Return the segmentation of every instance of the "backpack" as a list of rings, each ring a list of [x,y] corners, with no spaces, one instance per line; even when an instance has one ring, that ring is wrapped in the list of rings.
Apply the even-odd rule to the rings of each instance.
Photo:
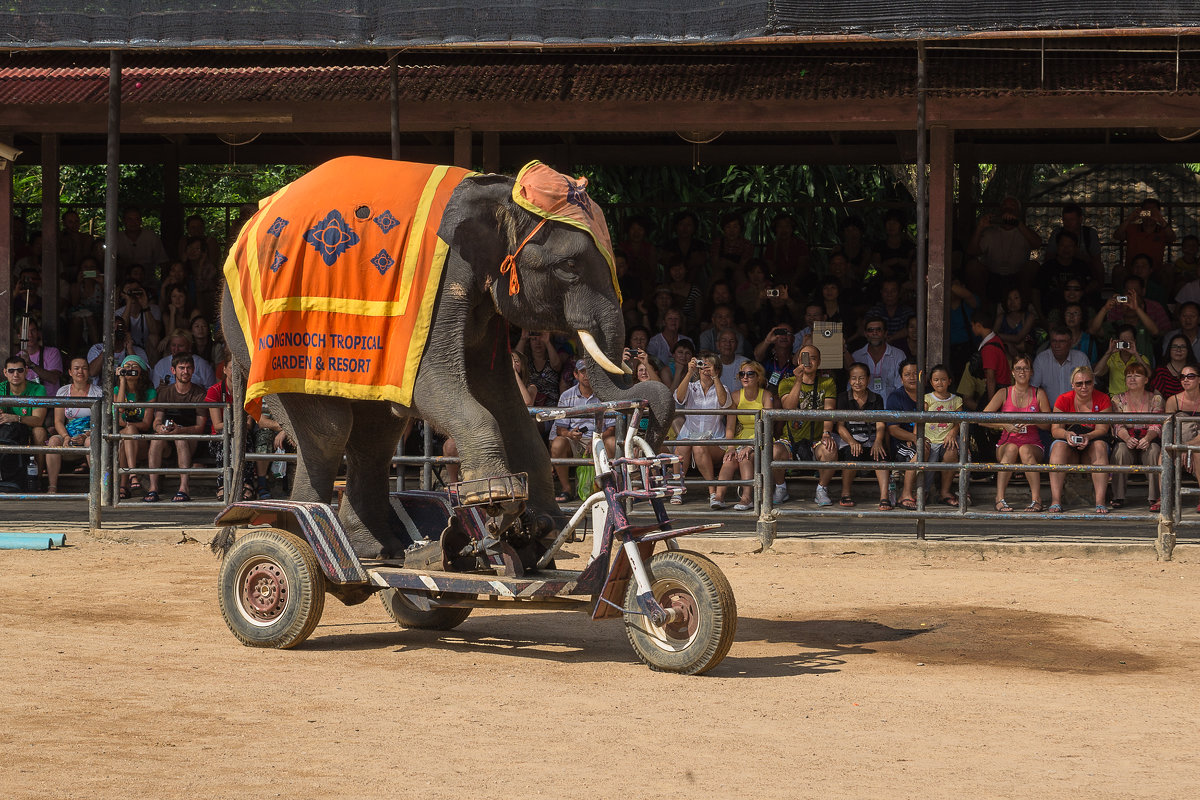
[[[982,380],[986,377],[983,363],[983,348],[994,345],[1001,348],[1002,353],[1007,359],[1007,352],[1002,343],[997,339],[992,339],[981,347],[976,349],[972,354],[969,360],[967,369],[972,377]]]
[[[23,465],[30,456],[17,453],[4,453],[0,458],[0,482],[17,484],[24,472]],[[31,444],[31,429],[21,421],[0,424],[0,444],[26,446]]]

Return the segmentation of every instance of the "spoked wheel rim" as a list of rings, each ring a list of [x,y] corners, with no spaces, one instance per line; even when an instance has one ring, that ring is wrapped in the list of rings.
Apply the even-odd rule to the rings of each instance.
[[[286,609],[291,596],[289,584],[283,566],[273,559],[261,556],[248,561],[240,568],[237,578],[237,604],[240,614],[251,624],[261,627],[266,627],[276,622]]]
[[[683,650],[695,640],[699,625],[698,605],[692,592],[680,582],[672,579],[660,579],[653,584],[652,591],[655,599],[664,610],[676,612],[675,618],[662,626],[651,623],[649,627],[653,632],[655,642],[664,649],[674,651]]]

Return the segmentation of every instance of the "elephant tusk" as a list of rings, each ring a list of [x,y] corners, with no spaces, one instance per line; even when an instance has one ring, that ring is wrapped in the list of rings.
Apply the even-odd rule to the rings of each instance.
[[[584,348],[597,364],[606,371],[617,375],[632,374],[631,370],[628,366],[618,367],[602,352],[592,335],[583,329],[577,329],[577,334]]]

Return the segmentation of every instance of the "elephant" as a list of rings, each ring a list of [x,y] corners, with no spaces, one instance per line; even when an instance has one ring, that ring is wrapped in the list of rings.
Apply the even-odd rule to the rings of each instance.
[[[518,177],[464,172],[446,184],[448,197],[439,213],[435,203],[426,222],[445,260],[419,299],[428,310],[427,331],[407,396],[376,386],[312,380],[299,384],[282,383],[262,397],[273,417],[283,425],[298,450],[291,500],[331,503],[336,473],[345,454],[348,485],[338,513],[358,557],[372,559],[400,558],[410,541],[389,508],[388,469],[406,422],[420,417],[457,441],[464,480],[525,472],[528,476],[528,497],[521,517],[541,542],[553,537],[564,521],[555,499],[548,451],[514,381],[507,351],[509,325],[576,335],[586,350],[595,393],[602,400],[640,397],[651,401],[649,438],[661,442],[674,409],[671,392],[661,384],[623,387],[628,369],[621,366],[625,329],[602,210],[585,195],[586,180],[573,181],[533,161]],[[258,213],[245,225],[224,269],[221,324],[231,355],[229,373],[236,403],[249,396],[256,368],[281,351],[266,349],[272,342],[310,340],[310,350],[290,349],[290,363],[311,364],[316,337],[340,333],[312,328],[271,339],[246,335],[252,320],[239,293],[248,280],[271,280],[277,264],[288,262],[284,237],[303,234],[312,250],[324,249],[325,261],[298,266],[295,280],[322,279],[331,251],[376,232],[372,224],[388,219],[401,187],[388,184],[396,170],[431,166],[354,157],[330,160],[261,203]],[[514,189],[534,164],[543,181],[561,181],[566,198],[595,222],[589,230],[557,214],[537,213],[515,199]],[[368,262],[369,250],[348,246],[333,263],[346,280],[371,279],[390,261],[400,264],[403,254],[383,250]],[[290,189],[290,218],[279,211],[288,196],[271,203]],[[295,237],[287,254],[308,253]],[[332,233],[329,221],[335,214],[341,219]],[[339,367],[355,367],[351,360],[338,360]],[[336,396],[351,387],[353,396]]]

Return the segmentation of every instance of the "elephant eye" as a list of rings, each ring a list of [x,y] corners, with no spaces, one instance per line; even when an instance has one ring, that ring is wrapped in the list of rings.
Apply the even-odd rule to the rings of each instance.
[[[568,259],[566,262],[566,268],[570,270],[574,270],[576,266],[576,263],[574,259]]]
[[[574,259],[567,259],[552,268],[553,274],[560,280],[566,283],[575,283],[580,279],[576,267],[576,263]]]

